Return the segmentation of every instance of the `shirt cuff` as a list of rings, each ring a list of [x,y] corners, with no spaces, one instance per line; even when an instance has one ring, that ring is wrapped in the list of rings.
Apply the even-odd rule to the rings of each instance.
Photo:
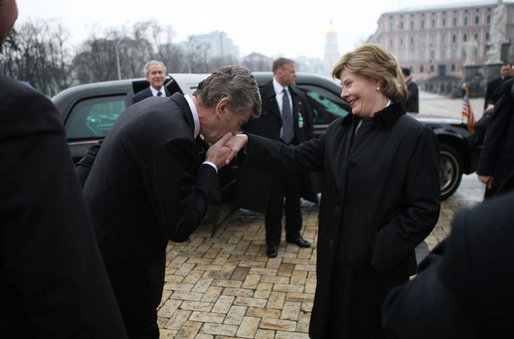
[[[213,163],[209,161],[205,161],[201,164],[205,164],[210,166],[214,168],[216,172],[217,174],[218,172],[217,166]]]

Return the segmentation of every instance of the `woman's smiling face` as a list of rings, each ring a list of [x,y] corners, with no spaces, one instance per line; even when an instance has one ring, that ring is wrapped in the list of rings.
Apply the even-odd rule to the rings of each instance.
[[[360,75],[356,73],[351,73],[344,69],[341,73],[341,84],[343,87],[341,97],[349,102],[352,108],[352,114],[362,117],[373,116],[373,114],[383,108],[382,104],[384,97],[380,90],[380,81]]]

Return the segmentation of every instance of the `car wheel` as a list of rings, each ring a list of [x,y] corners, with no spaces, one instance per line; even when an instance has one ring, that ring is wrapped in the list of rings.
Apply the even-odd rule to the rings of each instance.
[[[444,200],[451,196],[457,189],[461,181],[462,175],[462,162],[461,157],[457,150],[451,146],[446,144],[440,144],[440,174],[439,172],[440,182],[441,196],[442,200]]]

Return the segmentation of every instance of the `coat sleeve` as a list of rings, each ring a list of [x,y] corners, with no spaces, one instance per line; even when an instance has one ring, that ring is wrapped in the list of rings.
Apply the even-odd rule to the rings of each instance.
[[[279,141],[273,140],[255,135],[248,134],[248,140],[246,153],[240,165],[268,171],[292,171],[305,172],[322,169],[324,156],[324,136],[300,143],[299,145],[287,145]]]
[[[4,334],[9,336],[9,327],[16,327],[13,333],[20,335],[33,331],[34,336],[54,338],[126,338],[124,326],[96,242],[89,218],[74,171],[70,154],[65,141],[64,130],[56,109],[49,100],[38,94],[25,92],[18,97],[14,94],[7,100],[0,100],[0,136],[0,198],[2,205],[0,216],[0,297],[3,307],[9,309],[9,317],[2,317],[0,325]],[[22,328],[16,323],[21,313],[23,323]]]
[[[438,220],[440,207],[439,165],[438,146],[436,137],[430,128],[425,126],[419,135],[408,165],[403,185],[403,196],[402,209],[393,214],[387,224],[380,228],[376,234],[372,248],[372,265],[380,274],[387,271],[409,256],[418,244],[429,235]]]
[[[198,226],[201,220],[206,213],[210,196],[215,186],[217,176],[214,168],[206,164],[199,166],[199,156],[195,143],[190,140],[184,138],[170,140],[159,149],[150,164],[143,169],[143,179],[152,205],[160,225],[169,239],[178,242],[185,241]]]
[[[501,144],[505,137],[509,125],[508,121],[511,119],[513,106],[512,107],[513,100],[510,92],[513,81],[506,81],[502,87],[501,96],[495,111],[492,115],[486,129],[484,140],[483,148],[481,152],[477,172],[478,175],[493,176],[495,172],[495,168],[502,148]]]

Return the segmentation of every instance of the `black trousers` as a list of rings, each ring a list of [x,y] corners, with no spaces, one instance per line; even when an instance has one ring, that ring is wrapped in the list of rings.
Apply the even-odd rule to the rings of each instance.
[[[297,238],[302,226],[302,219],[300,205],[300,200],[302,188],[302,174],[295,172],[276,172],[273,177],[271,190],[265,215],[266,243],[269,246],[278,246],[281,238],[282,220],[282,215],[284,209],[285,211],[285,218],[286,238],[293,240]]]

